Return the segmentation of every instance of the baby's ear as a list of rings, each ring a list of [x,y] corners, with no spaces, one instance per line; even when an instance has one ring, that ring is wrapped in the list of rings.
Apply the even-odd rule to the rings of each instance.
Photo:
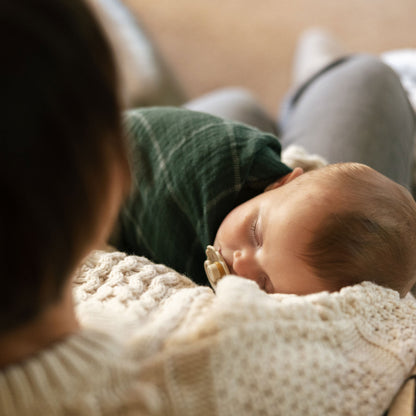
[[[292,172],[278,179],[278,180],[271,184],[266,187],[264,191],[269,191],[275,189],[288,183],[295,179],[299,176],[304,173],[303,169],[299,167],[296,167]]]

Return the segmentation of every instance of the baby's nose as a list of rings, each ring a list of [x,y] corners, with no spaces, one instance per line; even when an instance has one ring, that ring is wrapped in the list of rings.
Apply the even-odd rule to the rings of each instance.
[[[241,250],[236,250],[233,254],[233,262],[232,266],[234,273],[239,276],[247,278],[253,280],[257,279],[258,272],[258,268],[252,255],[246,250],[245,251]]]

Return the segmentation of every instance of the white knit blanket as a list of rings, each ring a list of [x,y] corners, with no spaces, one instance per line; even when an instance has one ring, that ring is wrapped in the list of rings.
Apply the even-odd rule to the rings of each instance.
[[[306,296],[267,294],[259,289],[254,282],[233,276],[225,277],[220,281],[215,295],[209,288],[195,286],[191,281],[166,267],[154,264],[142,257],[130,256],[117,252],[111,253],[95,252],[76,274],[74,291],[79,319],[84,326],[98,326],[116,335],[130,350],[129,356],[143,363],[142,379],[161,387],[160,396],[166,399],[174,415],[210,414],[263,415],[299,414],[306,415],[380,415],[387,407],[414,363],[416,354],[416,302],[411,295],[401,300],[396,292],[366,282],[331,294],[324,292]]]

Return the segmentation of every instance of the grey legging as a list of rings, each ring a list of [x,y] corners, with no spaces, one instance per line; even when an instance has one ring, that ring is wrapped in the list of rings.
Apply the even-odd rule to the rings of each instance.
[[[406,187],[411,188],[411,175],[415,121],[414,113],[398,78],[394,72],[377,58],[369,55],[355,55],[335,62],[318,73],[289,95],[284,103],[279,125],[280,129],[279,134],[283,147],[293,144],[301,145],[309,152],[319,154],[331,163],[353,161],[364,163],[370,166]],[[278,133],[276,125],[249,93],[242,89],[231,88],[217,91],[187,103],[185,107],[199,111],[203,111],[249,124],[269,132]]]

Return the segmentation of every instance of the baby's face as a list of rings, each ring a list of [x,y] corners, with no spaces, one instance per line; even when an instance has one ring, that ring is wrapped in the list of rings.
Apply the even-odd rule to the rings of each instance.
[[[312,273],[300,255],[305,252],[314,230],[328,210],[331,203],[331,199],[328,191],[314,179],[310,173],[305,173],[285,184],[276,188],[265,192],[237,207],[229,213],[220,226],[215,239],[214,247],[220,251],[230,269],[231,273],[256,281],[260,288],[269,293],[283,293],[306,294],[329,289],[328,282],[324,282]]]

